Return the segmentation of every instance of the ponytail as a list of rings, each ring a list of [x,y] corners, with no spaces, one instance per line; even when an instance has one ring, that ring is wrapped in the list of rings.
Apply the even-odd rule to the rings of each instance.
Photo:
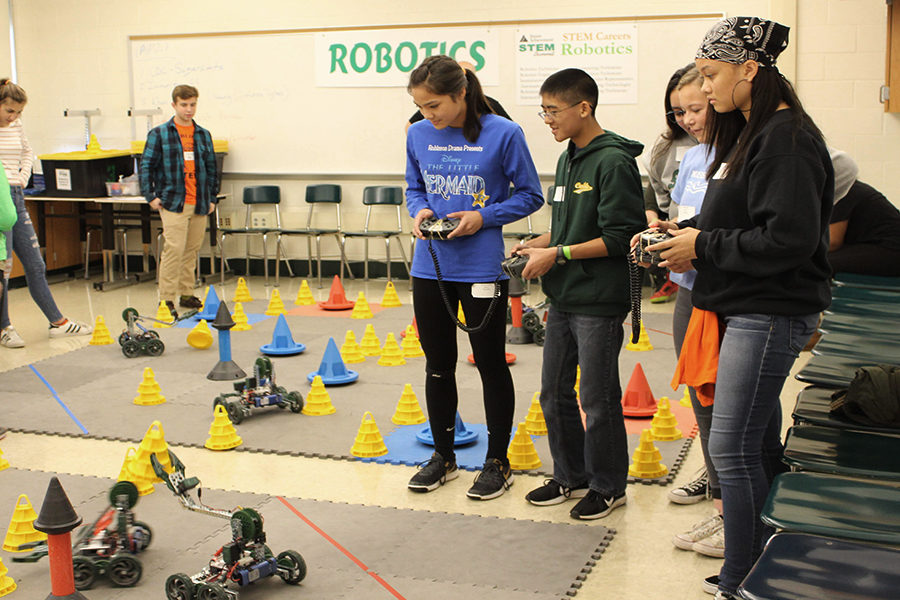
[[[465,91],[466,116],[463,127],[463,134],[467,141],[474,143],[478,139],[482,126],[480,120],[482,115],[494,112],[483,93],[480,82],[474,72],[463,68],[453,59],[445,55],[434,55],[427,58],[411,72],[407,90],[422,86],[432,93],[438,95],[456,96]]]
[[[27,103],[27,96],[24,90],[10,79],[8,78],[2,78],[0,81],[0,102],[8,100],[24,104]]]

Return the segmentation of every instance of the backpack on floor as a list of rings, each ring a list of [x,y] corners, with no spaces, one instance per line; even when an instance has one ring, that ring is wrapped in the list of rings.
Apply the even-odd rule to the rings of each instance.
[[[848,389],[833,392],[830,408],[831,413],[857,423],[873,426],[900,428],[900,366],[885,365],[859,367]]]

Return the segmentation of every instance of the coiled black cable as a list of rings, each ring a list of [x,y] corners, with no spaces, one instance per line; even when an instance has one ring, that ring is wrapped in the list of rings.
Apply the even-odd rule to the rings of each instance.
[[[458,328],[468,333],[476,333],[481,331],[486,327],[492,316],[496,308],[501,296],[500,276],[498,276],[494,283],[494,290],[491,302],[480,324],[475,327],[470,327],[460,321],[455,310],[451,306],[445,290],[437,256],[432,244],[432,240],[428,238],[428,249],[433,261],[438,284],[439,291],[449,314],[450,314]]]
[[[627,255],[629,275],[631,306],[632,320],[631,318],[632,332],[631,343],[635,344],[639,341],[641,326],[641,302],[643,271],[635,260],[634,252]]]

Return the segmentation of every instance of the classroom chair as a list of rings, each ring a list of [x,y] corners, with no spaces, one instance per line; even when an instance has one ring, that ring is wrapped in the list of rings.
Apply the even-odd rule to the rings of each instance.
[[[761,514],[761,519],[765,524],[777,529],[868,542],[900,545],[900,489],[895,485],[823,474],[803,472],[789,472],[776,475]]]
[[[346,245],[346,238],[361,238],[364,242],[364,279],[369,280],[369,238],[382,238],[385,244],[387,277],[388,281],[391,281],[391,239],[396,240],[403,262],[409,276],[410,270],[410,264],[406,257],[401,238],[404,234],[402,228],[401,207],[403,203],[403,192],[401,186],[369,186],[364,188],[362,202],[367,208],[364,228],[360,231],[342,231],[342,245]],[[396,227],[391,227],[384,229],[374,229],[372,223],[373,209],[380,207],[393,208],[396,218]]]
[[[800,533],[779,533],[769,539],[760,557],[738,588],[738,596],[746,600],[855,600],[861,598],[876,600],[896,599],[900,587],[900,550],[893,548]]]
[[[286,262],[289,273],[293,277],[293,272],[289,261],[283,253],[281,238],[282,225],[280,211],[281,194],[279,186],[272,185],[246,186],[243,191],[242,201],[246,208],[244,227],[219,228],[220,265],[222,273],[222,282],[224,286],[224,275],[227,262],[224,243],[226,236],[233,235],[243,235],[245,239],[245,273],[249,274],[250,250],[250,239],[255,236],[261,238],[263,251],[262,256],[264,263],[264,284],[268,285],[269,281],[268,272],[268,242],[269,236],[274,236],[276,241],[276,287],[278,283],[278,275],[281,258]],[[267,209],[274,209],[275,222],[264,226],[254,225],[253,219],[254,209],[261,207]]]
[[[900,277],[896,277],[865,275],[846,273],[836,273],[834,276],[834,285],[837,287],[855,287],[867,289],[882,290],[900,292]]]
[[[835,390],[812,386],[808,386],[798,394],[795,406],[792,412],[792,418],[795,425],[807,424],[840,429],[846,429],[854,431],[893,434],[900,433],[896,428],[873,426],[855,422],[834,414],[830,413],[831,397]]]
[[[812,425],[795,425],[788,430],[784,448],[784,461],[795,470],[811,471],[845,476],[874,478],[885,481],[900,481],[900,436]]]
[[[312,274],[312,242],[315,238],[316,250],[318,287],[322,288],[321,253],[321,240],[323,236],[333,237],[337,243],[340,255],[339,273],[342,277],[345,266],[350,277],[354,278],[346,259],[341,231],[341,207],[342,195],[341,186],[334,184],[318,184],[307,186],[305,197],[308,208],[306,228],[296,229],[281,229],[280,234],[286,236],[306,236],[307,242],[309,274]],[[330,225],[326,226],[321,226],[316,208],[330,204],[334,207],[335,215]]]

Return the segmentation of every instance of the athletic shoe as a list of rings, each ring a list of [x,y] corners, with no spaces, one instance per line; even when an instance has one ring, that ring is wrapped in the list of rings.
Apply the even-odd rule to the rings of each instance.
[[[718,594],[719,576],[717,575],[712,575],[705,578],[702,583],[702,588],[705,593],[712,595]]]
[[[657,291],[651,295],[650,300],[651,303],[665,303],[674,299],[678,290],[678,285],[672,282],[667,279],[666,283]]]
[[[11,325],[1,331],[0,332],[0,345],[10,348],[22,348],[25,346],[25,342],[15,329]]]
[[[178,319],[178,314],[173,301],[169,300],[166,300],[165,303],[173,319]]]
[[[482,471],[475,478],[473,484],[467,492],[468,497],[475,500],[489,500],[498,497],[511,487],[513,483],[513,475],[510,467],[508,463],[504,463],[500,459],[492,458],[485,461]]]
[[[439,453],[436,452],[432,454],[431,458],[419,465],[419,471],[409,480],[408,487],[411,491],[423,493],[435,490],[445,483],[458,477],[458,470],[455,462],[445,461]]]
[[[735,600],[735,596],[729,593],[722,591],[717,591],[715,595],[715,600]]]
[[[704,500],[710,497],[710,492],[708,474],[706,468],[702,468],[692,481],[680,487],[669,491],[667,495],[670,502],[683,505],[696,503]]]
[[[202,301],[198,297],[194,296],[181,295],[179,302],[179,306],[191,309],[200,309],[203,305]]]
[[[553,479],[547,479],[542,486],[533,490],[527,494],[525,498],[529,503],[539,506],[548,506],[562,503],[569,499],[582,498],[588,493],[589,489],[586,485],[573,488],[569,488],[565,486]]]
[[[693,551],[703,555],[715,558],[724,558],[725,543],[724,528],[720,528],[719,530],[706,537],[694,543],[692,547]]]
[[[570,516],[576,519],[583,520],[589,520],[598,519],[606,516],[612,512],[615,508],[626,505],[626,497],[625,493],[615,496],[605,496],[594,490],[589,490],[587,494],[582,498],[570,512]]]
[[[68,319],[60,325],[49,324],[49,338],[59,338],[63,337],[88,335],[92,334],[93,330],[92,326],[72,319]]]
[[[723,517],[719,513],[695,524],[691,530],[677,534],[673,538],[673,544],[677,547],[684,550],[695,550],[695,544],[721,531],[724,525]]]

